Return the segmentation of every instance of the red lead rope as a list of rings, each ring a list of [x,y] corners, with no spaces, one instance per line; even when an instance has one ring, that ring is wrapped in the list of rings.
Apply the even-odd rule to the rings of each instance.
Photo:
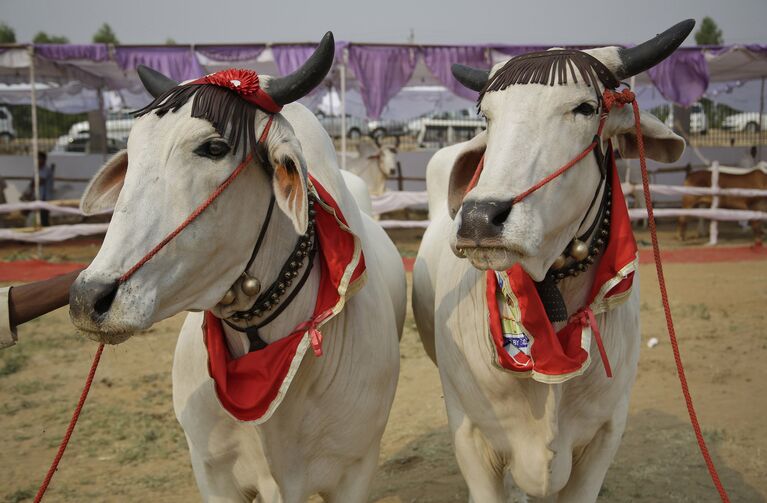
[[[118,278],[118,283],[123,284],[173,239],[215,201],[218,197],[251,162],[253,158],[252,152],[237,167],[215,190],[206,200],[191,213],[189,217],[170,233],[149,252],[124,274]],[[33,503],[39,503],[42,499],[62,458],[80,415],[91,386],[105,345],[101,343],[98,347],[91,366],[87,379],[79,400],[56,455],[41,485]],[[270,115],[259,139],[259,144],[264,142],[272,125],[273,115]]]
[[[722,501],[726,503],[730,502],[728,495],[720,480],[719,476],[704,439],[701,430],[688,386],[673,323],[671,311],[662,265],[652,204],[649,187],[649,179],[647,170],[643,137],[641,130],[639,109],[633,93],[625,89],[622,93],[609,92],[610,100],[608,105],[607,90],[605,94],[605,106],[609,109],[613,102],[620,106],[626,103],[632,103],[636,131],[644,195],[647,211],[655,264],[664,309],[668,332],[682,390],[690,419],[698,444],[699,448],[707,466],[709,473]]]

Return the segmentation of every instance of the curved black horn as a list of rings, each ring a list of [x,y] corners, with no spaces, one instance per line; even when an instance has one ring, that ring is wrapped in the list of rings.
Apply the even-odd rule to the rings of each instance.
[[[617,51],[621,61],[621,66],[616,72],[616,76],[621,80],[638,74],[656,65],[673,53],[687,37],[695,26],[695,20],[688,19],[678,23],[650,40],[631,48],[621,48]]]
[[[295,101],[305,96],[321,83],[331,68],[335,53],[335,44],[332,32],[327,32],[310,58],[301,67],[291,74],[280,78],[273,78],[269,80],[265,90],[272,99],[281,106]]]
[[[171,88],[178,86],[178,83],[155,70],[144,65],[139,65],[137,68],[138,75],[147,92],[148,92],[155,98],[159,97]]]
[[[479,92],[483,89],[489,79],[490,71],[477,69],[472,67],[460,64],[453,64],[451,68],[452,73],[455,79],[464,86],[472,90]]]

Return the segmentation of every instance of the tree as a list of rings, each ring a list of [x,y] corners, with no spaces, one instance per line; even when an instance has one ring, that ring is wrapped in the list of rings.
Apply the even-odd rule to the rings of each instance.
[[[0,43],[16,43],[16,38],[15,31],[11,27],[4,23],[0,21]]]
[[[117,38],[110,25],[106,23],[104,23],[93,36],[93,43],[102,43],[119,44],[119,40]]]
[[[167,38],[165,42],[166,45],[177,45],[177,43],[175,39],[171,38]]]
[[[702,21],[699,29],[695,34],[695,40],[698,45],[723,45],[723,37],[722,32],[718,27],[714,20],[711,17],[705,16]]]
[[[39,44],[69,44],[69,39],[64,36],[52,35],[48,35],[47,33],[40,31],[35,36],[32,43]]]

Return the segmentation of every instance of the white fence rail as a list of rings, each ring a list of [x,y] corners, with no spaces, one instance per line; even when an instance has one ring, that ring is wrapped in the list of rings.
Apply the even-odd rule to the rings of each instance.
[[[718,183],[720,167],[715,161],[711,166],[712,182],[710,187],[690,187],[670,185],[651,184],[650,189],[652,194],[675,195],[713,196],[710,208],[658,208],[654,210],[655,217],[664,218],[686,216],[710,220],[710,243],[715,245],[718,235],[718,221],[767,220],[767,212],[725,209],[719,207],[720,197],[725,196],[750,198],[763,197],[767,198],[767,190],[739,188],[722,189]],[[41,229],[20,231],[8,229],[0,229],[0,241],[11,240],[38,243],[49,243],[81,236],[105,233],[108,224],[76,224],[54,226]],[[425,206],[428,200],[426,191],[393,191],[372,198],[373,213],[377,215],[417,206]],[[67,214],[84,216],[78,208],[64,206],[42,201],[5,204],[0,204],[0,213],[43,210]],[[388,229],[399,228],[422,229],[428,226],[429,220],[379,220],[380,225]],[[625,195],[634,195],[638,202],[643,202],[641,184],[622,183],[621,187]],[[647,218],[646,208],[630,208],[629,215],[632,220],[641,220]]]

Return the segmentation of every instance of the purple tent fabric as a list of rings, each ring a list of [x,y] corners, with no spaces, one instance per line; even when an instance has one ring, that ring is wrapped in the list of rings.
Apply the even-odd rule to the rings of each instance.
[[[306,60],[313,54],[318,44],[285,45],[276,44],[271,47],[274,59],[281,76],[292,73],[307,61]],[[335,42],[335,54],[334,65],[338,64],[341,60],[343,56],[343,50],[350,45],[346,42]]]
[[[133,70],[140,64],[150,67],[177,81],[183,81],[198,78],[205,74],[191,48],[187,47],[115,47],[115,58],[119,66],[124,70]]]
[[[416,59],[409,48],[401,47],[361,46],[353,44],[349,50],[349,64],[359,83],[362,98],[369,118],[378,119],[387,103],[405,86],[410,79],[416,66]]]
[[[666,99],[683,106],[690,106],[702,97],[708,87],[709,79],[708,65],[702,51],[698,48],[690,49],[681,48],[659,64],[647,71],[649,77],[659,91]]]
[[[424,62],[435,77],[446,87],[457,95],[470,100],[478,99],[478,93],[465,88],[453,78],[451,71],[452,64],[457,63],[468,65],[477,68],[490,69],[490,63],[486,46],[453,46],[439,47],[423,47]]]
[[[222,62],[232,62],[248,60],[252,60],[258,58],[265,49],[267,45],[249,45],[245,46],[196,46],[195,50],[199,53],[212,60]]]
[[[109,54],[108,48],[106,44],[85,44],[81,45],[67,44],[35,44],[34,49],[36,54],[47,59],[60,61],[65,60],[88,60],[96,62],[107,61]]]

